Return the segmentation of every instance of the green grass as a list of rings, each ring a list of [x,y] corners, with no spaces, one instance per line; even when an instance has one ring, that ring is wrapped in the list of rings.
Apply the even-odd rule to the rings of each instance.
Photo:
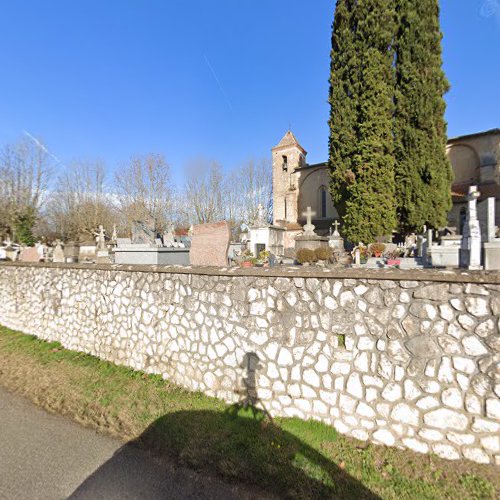
[[[159,375],[149,375],[112,364],[84,354],[65,350],[57,343],[50,343],[0,327],[0,384],[27,397],[49,410],[67,415],[83,424],[116,436],[186,466],[233,481],[245,483],[281,497],[300,498],[341,498],[434,499],[438,498],[469,499],[494,499],[498,490],[498,468],[465,462],[448,462],[438,458],[395,449],[369,445],[340,435],[332,428],[319,422],[294,419],[270,419],[261,412],[236,406],[228,406],[216,399],[184,390],[164,380]]]

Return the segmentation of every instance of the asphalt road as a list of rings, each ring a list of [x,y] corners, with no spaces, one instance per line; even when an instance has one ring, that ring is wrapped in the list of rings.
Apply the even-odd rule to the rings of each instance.
[[[114,439],[100,435],[61,416],[49,414],[22,397],[9,393],[0,386],[0,499],[95,499],[236,499],[255,498],[261,496],[243,487],[224,483],[217,479],[205,477],[191,470],[176,467],[172,464],[157,460],[143,451]]]

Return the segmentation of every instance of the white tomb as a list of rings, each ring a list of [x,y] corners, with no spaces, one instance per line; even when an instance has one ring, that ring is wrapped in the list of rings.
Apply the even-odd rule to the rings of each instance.
[[[284,237],[286,229],[282,227],[269,224],[264,220],[263,207],[259,205],[257,218],[253,226],[250,227],[249,242],[248,241],[249,250],[257,257],[262,250],[268,251],[278,257],[282,257],[284,254]]]

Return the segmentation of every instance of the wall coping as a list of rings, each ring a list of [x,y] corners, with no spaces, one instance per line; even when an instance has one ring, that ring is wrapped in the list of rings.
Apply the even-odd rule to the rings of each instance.
[[[282,266],[271,268],[212,267],[208,266],[138,265],[111,264],[71,263],[52,263],[0,262],[0,268],[24,267],[66,269],[82,269],[106,271],[149,272],[172,274],[185,274],[217,276],[278,277],[292,278],[299,277],[305,278],[356,279],[406,281],[425,281],[459,283],[475,283],[500,285],[500,271],[470,271],[462,269],[452,270],[428,269],[414,269],[410,270],[392,269],[336,268],[322,268],[315,266],[306,267],[298,266]]]

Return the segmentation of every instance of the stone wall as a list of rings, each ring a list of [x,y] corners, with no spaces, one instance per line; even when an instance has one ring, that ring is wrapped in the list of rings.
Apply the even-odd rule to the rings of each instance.
[[[137,268],[112,266],[2,264],[0,268],[0,324],[61,343],[66,347],[149,372],[159,373],[182,386],[234,402],[243,399],[255,380],[258,402],[271,414],[319,419],[334,426],[339,432],[372,442],[398,446],[451,459],[463,457],[482,463],[500,463],[500,390],[499,355],[500,275],[486,273],[343,271],[254,270]]]

